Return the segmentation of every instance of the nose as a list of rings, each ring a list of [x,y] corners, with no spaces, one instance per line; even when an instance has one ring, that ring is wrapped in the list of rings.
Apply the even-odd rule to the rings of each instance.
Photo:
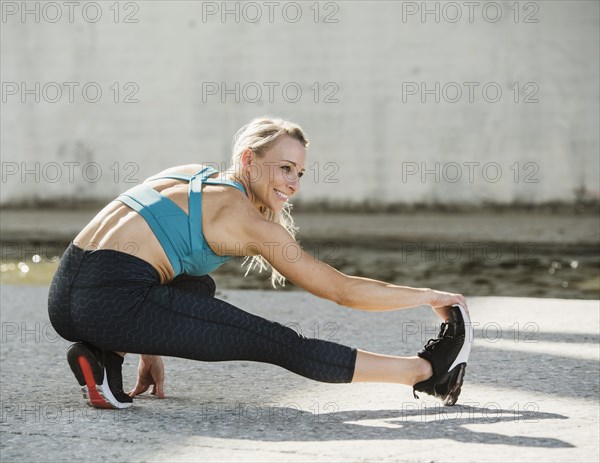
[[[289,178],[287,183],[288,189],[289,187],[292,191],[292,195],[293,194],[297,193],[300,189],[300,179],[298,175],[296,175],[292,177],[294,178]]]

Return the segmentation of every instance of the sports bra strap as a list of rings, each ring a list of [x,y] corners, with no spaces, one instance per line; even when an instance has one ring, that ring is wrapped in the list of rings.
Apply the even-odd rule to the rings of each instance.
[[[191,180],[197,176],[202,174],[201,181],[206,184],[217,185],[221,185],[225,184],[236,188],[246,194],[244,186],[237,182],[226,179],[211,179],[210,177],[219,170],[209,166],[204,168],[195,174],[192,175],[188,174],[174,174],[162,176],[154,176],[147,179],[149,181],[163,179],[173,179],[191,182]]]
[[[204,174],[203,179],[203,183],[213,185],[226,185],[234,187],[239,190],[246,196],[246,191],[243,185],[239,183],[225,178],[221,175],[215,179],[211,179],[210,176],[219,171],[213,168],[209,168],[212,170],[208,173]]]
[[[233,186],[246,194],[243,184],[221,178],[217,179],[210,179],[218,170],[212,167],[205,167],[193,175],[183,174],[151,177],[147,180],[166,178],[188,181],[188,215],[173,201],[152,188],[148,183],[143,183],[120,195],[117,199],[139,213],[146,221],[161,244],[171,264],[176,275],[187,272],[204,272],[207,268],[212,270],[220,265],[229,258],[215,254],[206,241],[202,229],[202,184],[207,183]],[[201,255],[208,260],[199,262]]]
[[[158,176],[154,176],[147,179],[148,180],[169,179],[174,179],[178,180],[189,181],[192,176],[193,175],[187,174],[170,174],[172,175]]]
[[[192,249],[198,249],[200,243],[202,231],[202,207],[201,194],[202,184],[205,177],[214,174],[217,170],[210,167],[205,167],[190,178],[189,183],[188,197],[189,201],[189,208],[188,213],[190,225],[190,240]],[[200,232],[195,234],[193,231]]]
[[[246,195],[246,191],[243,185],[237,182],[232,181],[227,179],[219,180],[214,179],[210,179],[203,182],[203,183],[207,184],[216,185],[221,185],[225,184],[234,187],[239,190],[244,194]]]

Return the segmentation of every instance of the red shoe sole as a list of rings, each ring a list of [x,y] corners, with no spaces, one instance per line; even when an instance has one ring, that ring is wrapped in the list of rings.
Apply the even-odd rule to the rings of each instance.
[[[101,396],[97,389],[97,387],[91,367],[87,359],[81,355],[77,360],[85,380],[87,388],[87,398],[86,395],[86,391],[83,389],[84,396],[94,408],[109,409],[114,409],[114,407]]]

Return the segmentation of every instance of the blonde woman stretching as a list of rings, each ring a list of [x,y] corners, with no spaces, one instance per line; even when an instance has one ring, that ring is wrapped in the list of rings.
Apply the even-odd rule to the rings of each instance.
[[[186,165],[169,168],[124,193],[106,206],[75,238],[62,257],[49,292],[49,317],[59,335],[75,343],[68,349],[67,360],[89,404],[101,408],[129,408],[134,397],[152,387],[152,393],[164,398],[164,369],[161,355],[204,361],[247,360],[274,364],[313,380],[332,383],[383,382],[404,384],[442,399],[446,405],[454,404],[459,394],[472,341],[465,335],[469,323],[464,296],[430,289],[399,286],[367,278],[345,275],[303,251],[296,241],[288,202],[299,190],[306,160],[307,139],[298,124],[269,117],[252,120],[236,133],[231,167],[223,172],[201,165]],[[415,357],[400,357],[376,354],[324,340],[307,338],[278,323],[258,317],[217,298],[213,279],[207,275],[233,256],[247,256],[248,267],[271,268],[273,285],[288,280],[317,296],[354,309],[369,311],[389,311],[429,304],[444,321],[438,337],[431,340]],[[136,387],[128,394],[123,391],[121,367],[126,352],[141,354]],[[132,249],[123,249],[122,243],[135,243]],[[285,259],[290,255],[300,256],[295,260]]]

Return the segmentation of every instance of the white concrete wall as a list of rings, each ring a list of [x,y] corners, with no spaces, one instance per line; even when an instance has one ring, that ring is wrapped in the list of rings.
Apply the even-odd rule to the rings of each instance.
[[[540,1],[512,2],[428,2],[354,1],[320,2],[318,22],[314,21],[315,2],[276,2],[270,22],[268,2],[226,3],[235,13],[221,17],[223,2],[159,1],[121,2],[116,23],[113,2],[77,2],[69,19],[69,6],[61,2],[2,2],[1,65],[2,95],[1,132],[2,179],[0,204],[5,205],[42,199],[109,199],[152,173],[171,165],[194,162],[228,162],[232,136],[240,125],[261,114],[279,115],[302,124],[312,142],[300,200],[310,201],[398,203],[453,203],[573,201],[577,189],[585,188],[587,198],[599,198],[599,3],[595,1]],[[237,82],[246,93],[207,95],[206,89],[213,81],[233,90]],[[439,103],[433,94],[408,95],[412,81],[433,90],[437,81],[441,87]],[[96,103],[85,101],[81,88],[88,82],[103,90]],[[302,96],[296,103],[292,86],[286,98],[281,93],[285,83],[302,87]],[[265,82],[278,82],[271,102]],[[72,103],[65,82],[76,82]],[[452,104],[457,84],[463,91],[462,99]],[[135,88],[137,103],[122,102]],[[119,103],[110,87],[117,81],[120,88]],[[499,101],[492,103],[497,86],[503,91]],[[537,88],[533,104],[522,101]],[[317,99],[309,87],[317,82],[320,89]],[[420,17],[424,7],[440,13]],[[335,102],[326,102],[326,96],[336,89]],[[264,97],[253,103],[257,85]],[[62,89],[63,95],[54,103],[56,86]],[[473,102],[465,82],[473,82]],[[514,82],[521,83],[516,103]],[[22,93],[21,82],[34,93]],[[263,17],[253,23],[259,7]],[[459,9],[463,17],[451,23]],[[481,91],[488,84],[487,102]],[[91,23],[99,10],[103,17]],[[96,97],[91,86],[87,97]],[[292,22],[299,10],[303,17]],[[22,16],[25,7],[34,12]]]

